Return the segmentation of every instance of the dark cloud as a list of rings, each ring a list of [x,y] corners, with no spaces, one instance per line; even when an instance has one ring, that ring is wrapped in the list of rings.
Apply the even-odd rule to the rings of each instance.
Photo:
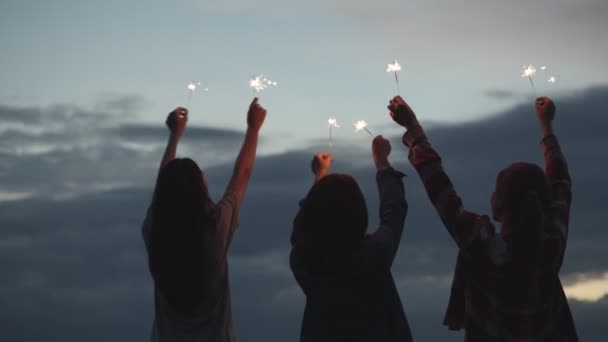
[[[163,137],[163,129],[149,126],[109,126],[98,135],[107,137],[89,145],[28,155],[0,153],[0,183],[11,191],[35,190],[37,194],[31,198],[0,203],[0,266],[4,272],[0,286],[0,324],[3,340],[98,341],[147,340],[152,318],[152,293],[139,226],[149,202],[161,148],[147,150],[125,147],[121,142],[151,143]],[[320,145],[281,154],[259,157],[241,213],[241,222],[231,253],[231,282],[237,335],[241,341],[297,341],[303,307],[303,297],[290,274],[287,262],[292,217],[296,214],[298,201],[312,184],[309,161]],[[555,128],[570,164],[574,185],[571,232],[563,277],[569,284],[581,279],[578,273],[602,273],[608,270],[607,234],[602,216],[607,198],[601,190],[608,186],[602,171],[608,164],[608,142],[605,137],[608,121],[604,113],[608,103],[608,87],[597,87],[556,99],[558,110]],[[462,334],[448,331],[441,326],[456,250],[429,203],[418,178],[406,161],[406,149],[399,144],[400,136],[393,136],[393,164],[409,174],[405,184],[410,207],[402,243],[393,270],[415,338],[426,341],[462,341]],[[454,126],[437,126],[427,131],[431,141],[441,153],[447,170],[469,209],[487,213],[495,175],[512,161],[523,160],[541,163],[542,159],[538,145],[540,137],[531,102],[485,120]],[[370,212],[370,231],[377,223],[378,202],[369,147],[342,146],[334,149],[336,172],[353,173],[366,195]],[[603,341],[603,319],[608,313],[607,298],[597,303],[571,302],[581,341]],[[225,154],[224,159],[204,166],[214,198],[219,198],[229,180],[236,154],[214,145],[214,154]],[[213,139],[238,148],[243,133],[193,129],[191,139],[204,148]],[[39,143],[58,144],[53,136],[48,136]],[[65,196],[55,196],[54,191],[63,192]]]
[[[496,99],[510,99],[519,95],[515,92],[511,90],[503,89],[490,89],[485,92],[485,95],[491,98]]]

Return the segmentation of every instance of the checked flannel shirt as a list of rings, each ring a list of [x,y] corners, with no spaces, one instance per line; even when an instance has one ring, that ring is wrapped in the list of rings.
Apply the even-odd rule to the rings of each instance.
[[[462,203],[442,165],[440,156],[432,147],[421,127],[418,125],[409,129],[402,142],[410,148],[409,159],[421,177],[429,197],[448,231],[459,247],[459,253],[451,291],[451,296],[444,322],[452,330],[465,329],[465,340],[469,342],[515,342],[558,341],[569,342],[578,341],[573,319],[559,277],[559,272],[562,264],[568,233],[569,212],[571,200],[571,182],[566,161],[555,136],[549,134],[541,142],[545,160],[545,171],[552,188],[552,203],[546,215],[541,242],[541,256],[538,262],[531,263],[526,270],[513,268],[506,242],[496,231],[488,216],[484,216],[465,210]]]

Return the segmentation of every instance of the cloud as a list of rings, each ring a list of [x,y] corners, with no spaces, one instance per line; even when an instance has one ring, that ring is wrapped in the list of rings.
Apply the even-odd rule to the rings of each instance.
[[[0,261],[5,280],[0,285],[1,327],[6,340],[33,341],[43,338],[53,341],[76,341],[139,340],[148,338],[152,319],[152,289],[139,228],[149,201],[162,149],[149,150],[124,147],[124,141],[148,145],[162,138],[162,129],[149,125],[125,126],[89,113],[102,127],[89,131],[95,138],[76,135],[61,140],[61,130],[55,131],[59,138],[30,136],[34,142],[54,147],[38,154],[0,153],[0,181],[5,200],[0,202]],[[241,222],[231,250],[230,275],[237,335],[243,341],[294,340],[298,338],[304,299],[290,273],[288,259],[291,224],[299,199],[307,193],[311,183],[310,158],[322,146],[314,145],[280,154],[258,157],[252,180],[241,211]],[[608,270],[607,234],[604,228],[604,194],[599,190],[608,186],[602,171],[608,163],[605,133],[608,126],[605,110],[608,106],[608,87],[596,87],[556,99],[558,110],[555,128],[568,158],[574,182],[574,194],[568,250],[562,274],[566,286],[585,286],[592,278],[580,275],[603,274]],[[406,161],[406,149],[399,144],[400,136],[389,137],[393,144],[392,164],[410,175],[405,180],[410,208],[403,238],[393,271],[415,338],[419,340],[461,341],[463,334],[446,331],[441,325],[457,250],[428,201],[417,176]],[[427,130],[432,142],[442,155],[447,170],[469,209],[487,213],[495,175],[502,168],[515,160],[542,161],[538,144],[540,136],[531,105],[526,103],[482,121],[456,125],[439,125]],[[220,130],[194,129],[192,139],[202,149],[215,140],[207,165],[201,162],[215,199],[221,195],[230,177],[236,153],[223,149],[220,145],[239,145],[243,133]],[[377,223],[378,202],[369,147],[336,146],[334,171],[354,174],[365,193],[370,213],[370,232]],[[603,341],[603,319],[608,311],[605,298],[592,303],[570,300],[581,338],[586,341]],[[47,117],[41,108],[40,114],[30,115],[29,124],[37,125]],[[70,122],[61,122],[69,130]],[[224,159],[212,156],[223,153]]]
[[[503,89],[490,89],[485,92],[485,95],[491,98],[496,99],[510,99],[517,96],[518,94],[511,90]]]

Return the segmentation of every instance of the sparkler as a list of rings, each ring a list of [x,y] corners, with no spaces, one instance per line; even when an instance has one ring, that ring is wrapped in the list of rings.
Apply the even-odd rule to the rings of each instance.
[[[532,77],[536,75],[537,70],[536,69],[533,65],[524,65],[523,73],[521,76],[525,78],[526,77],[528,77],[532,88],[534,88],[534,84],[532,78]]]
[[[267,87],[272,86],[277,86],[277,82],[275,82],[267,78],[262,74],[263,75],[256,76],[253,78],[249,80],[249,87],[256,91],[256,92],[260,92],[266,89]]]
[[[555,76],[551,76],[548,80],[548,83],[552,83],[553,84],[557,82],[557,80]]]
[[[196,83],[191,82],[187,85],[188,93],[187,107],[191,106],[190,105],[193,94],[200,85],[201,84],[200,82],[196,82]],[[203,90],[208,92],[208,88],[204,88]]]
[[[365,130],[369,135],[373,137],[373,135],[371,131],[367,128],[368,124],[366,121],[362,120],[359,120],[354,124],[355,128],[355,132],[357,132],[361,130]]]
[[[400,91],[400,90],[398,78],[398,72],[401,71],[401,65],[399,65],[398,61],[394,60],[392,65],[390,62],[387,66],[386,72],[393,72],[395,77],[397,89],[397,92],[399,95]]]
[[[328,120],[329,132],[329,145],[331,146],[333,145],[333,141],[332,132],[333,127],[338,128],[340,127],[337,122],[336,118],[332,117],[331,116]]]

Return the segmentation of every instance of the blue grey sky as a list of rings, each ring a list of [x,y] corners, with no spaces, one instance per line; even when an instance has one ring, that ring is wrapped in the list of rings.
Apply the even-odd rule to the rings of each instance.
[[[366,119],[379,133],[385,118],[384,102],[396,92],[393,77],[385,72],[386,64],[396,57],[405,68],[400,74],[401,92],[428,121],[464,121],[482,117],[539,93],[554,95],[608,81],[608,71],[604,61],[608,59],[608,2],[599,0],[480,1],[408,1],[386,0],[372,1],[281,1],[275,0],[179,1],[80,1],[58,0],[52,1],[4,0],[0,5],[0,40],[4,51],[0,59],[0,98],[5,103],[18,106],[43,106],[66,102],[90,109],[104,97],[115,95],[136,95],[149,106],[142,112],[127,113],[133,120],[155,122],[176,105],[185,105],[187,97],[185,86],[191,81],[200,81],[210,92],[196,92],[191,104],[192,123],[227,128],[241,128],[244,124],[238,119],[252,93],[246,83],[253,74],[265,73],[280,85],[260,94],[270,113],[266,129],[271,134],[303,139],[325,137],[327,116],[335,115],[344,128],[336,133],[338,137],[352,138],[351,124],[358,118]],[[546,65],[548,70],[537,75],[535,91],[520,75],[523,64]],[[545,81],[552,74],[559,80],[553,86]]]
[[[571,229],[562,277],[582,341],[603,342],[608,306],[608,234],[605,228],[606,178],[608,163],[608,63],[608,0],[473,0],[453,1],[427,0],[193,1],[0,0],[0,270],[0,341],[147,341],[152,321],[152,287],[139,228],[150,198],[167,133],[164,123],[168,111],[187,102],[187,83],[199,80],[210,91],[194,93],[189,124],[177,154],[194,158],[205,171],[215,199],[223,192],[244,134],[245,112],[254,93],[247,87],[250,76],[263,73],[279,84],[257,95],[268,111],[252,181],[241,210],[241,224],[231,249],[230,270],[235,324],[239,341],[297,341],[304,299],[288,268],[289,236],[298,202],[312,183],[308,164],[313,153],[327,149],[327,117],[336,116],[342,127],[335,130],[334,171],[352,173],[363,188],[370,211],[370,232],[377,222],[377,201],[369,135],[355,132],[350,125],[357,119],[368,119],[372,131],[391,139],[393,166],[409,174],[405,187],[410,208],[400,249],[392,270],[416,341],[462,341],[462,333],[448,332],[441,325],[457,250],[428,202],[400,141],[402,130],[391,122],[385,106],[396,91],[393,76],[385,72],[386,64],[396,58],[404,68],[399,75],[402,93],[419,115],[468,209],[489,213],[489,198],[497,171],[516,160],[542,162],[531,100],[539,94],[553,97],[558,107],[556,130],[571,166],[574,188]],[[520,76],[523,64],[549,67],[535,78],[536,89]],[[558,80],[553,86],[545,81],[553,74]]]

